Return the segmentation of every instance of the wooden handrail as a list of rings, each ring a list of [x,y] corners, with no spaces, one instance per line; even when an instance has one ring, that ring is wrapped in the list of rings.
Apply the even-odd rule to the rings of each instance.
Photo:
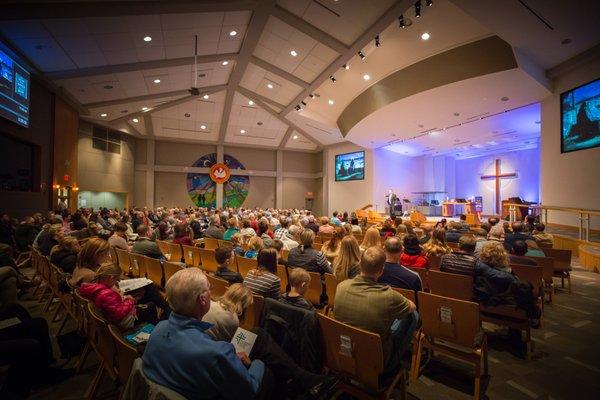
[[[503,205],[507,206],[526,207],[534,209],[541,209],[559,211],[569,212],[576,213],[581,214],[579,213],[594,215],[600,215],[600,210],[595,210],[580,208],[576,208],[557,206],[550,206],[538,204],[530,204],[532,205],[513,203],[504,203]]]

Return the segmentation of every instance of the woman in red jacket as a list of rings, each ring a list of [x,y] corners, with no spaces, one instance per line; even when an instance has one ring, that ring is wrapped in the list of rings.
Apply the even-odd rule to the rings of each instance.
[[[109,323],[117,325],[120,329],[128,329],[133,327],[136,322],[151,322],[156,323],[156,307],[152,304],[141,304],[136,306],[136,301],[132,296],[126,295],[122,295],[116,286],[119,280],[121,272],[119,267],[114,264],[104,264],[98,268],[94,279],[92,283],[83,284],[79,289],[80,294],[94,303]]]
[[[403,239],[403,246],[404,248],[400,258],[400,263],[402,266],[414,268],[427,268],[428,264],[428,259],[426,255],[422,252],[420,245],[419,240],[416,235],[412,234],[406,234]]]

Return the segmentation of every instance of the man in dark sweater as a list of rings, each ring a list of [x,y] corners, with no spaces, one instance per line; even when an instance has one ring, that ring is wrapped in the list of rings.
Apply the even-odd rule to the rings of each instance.
[[[513,233],[507,233],[505,237],[504,246],[506,250],[512,253],[512,248],[515,242],[519,240],[522,241],[531,240],[534,238],[528,233],[524,233],[524,224],[518,221],[517,222],[513,222],[511,226]]]
[[[215,276],[219,278],[223,279],[229,282],[229,284],[242,283],[243,279],[242,275],[238,272],[230,270],[229,267],[233,261],[233,253],[232,248],[226,247],[220,247],[215,250],[215,259],[218,265],[217,272],[216,270]]]
[[[448,225],[448,229],[446,233],[446,238],[447,242],[458,243],[460,238],[463,234],[460,230],[461,226],[458,222],[451,221]]]
[[[392,236],[385,241],[385,252],[386,258],[384,266],[383,273],[377,282],[387,284],[393,287],[409,289],[416,291],[422,291],[422,283],[418,274],[403,266],[399,262],[402,251],[402,243],[398,237]]]
[[[528,252],[528,245],[523,240],[518,240],[513,243],[512,248],[512,252],[509,256],[509,263],[512,264],[527,265],[536,266],[537,262],[533,259],[524,255]]]
[[[459,240],[459,250],[448,254],[444,254],[441,258],[440,265],[440,271],[444,272],[474,276],[474,267],[477,260],[473,253],[474,253],[476,246],[476,239],[471,236],[462,236]]]

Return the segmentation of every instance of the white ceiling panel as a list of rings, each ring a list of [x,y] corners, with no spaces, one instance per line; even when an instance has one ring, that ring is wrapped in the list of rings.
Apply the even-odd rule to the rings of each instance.
[[[290,82],[279,76],[269,72],[253,64],[249,64],[243,77],[241,82],[241,86],[255,92],[279,103],[287,105],[296,96],[302,91],[302,88]],[[272,89],[267,86],[270,82],[273,85]]]
[[[285,144],[285,148],[296,149],[310,150],[314,150],[318,147],[314,143],[298,132],[294,130],[290,136]]]

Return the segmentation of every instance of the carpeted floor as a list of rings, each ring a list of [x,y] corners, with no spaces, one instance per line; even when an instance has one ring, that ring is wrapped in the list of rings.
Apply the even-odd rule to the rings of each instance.
[[[585,271],[574,260],[572,277],[573,293],[569,294],[566,289],[557,291],[553,305],[545,308],[543,329],[533,331],[535,346],[534,360],[526,362],[523,357],[524,349],[517,338],[508,336],[505,332],[490,332],[489,337],[490,346],[489,359],[490,376],[483,381],[482,399],[500,400],[539,399],[597,399],[600,389],[600,275]],[[436,355],[436,359],[429,362],[420,378],[409,385],[409,398],[426,400],[449,399],[464,400],[472,398],[473,383],[472,368],[453,359]],[[97,368],[97,359],[91,355],[83,372],[59,385],[36,392],[30,398],[41,400],[59,399],[66,400],[83,398]],[[97,399],[116,399],[115,385],[106,377],[100,385]],[[26,294],[21,300],[34,316],[41,316],[42,305]],[[51,329],[53,340],[59,324],[53,323]],[[71,360],[66,366],[73,366],[76,360]],[[46,313],[45,317],[49,319],[52,313]],[[64,332],[70,331],[69,326]]]

